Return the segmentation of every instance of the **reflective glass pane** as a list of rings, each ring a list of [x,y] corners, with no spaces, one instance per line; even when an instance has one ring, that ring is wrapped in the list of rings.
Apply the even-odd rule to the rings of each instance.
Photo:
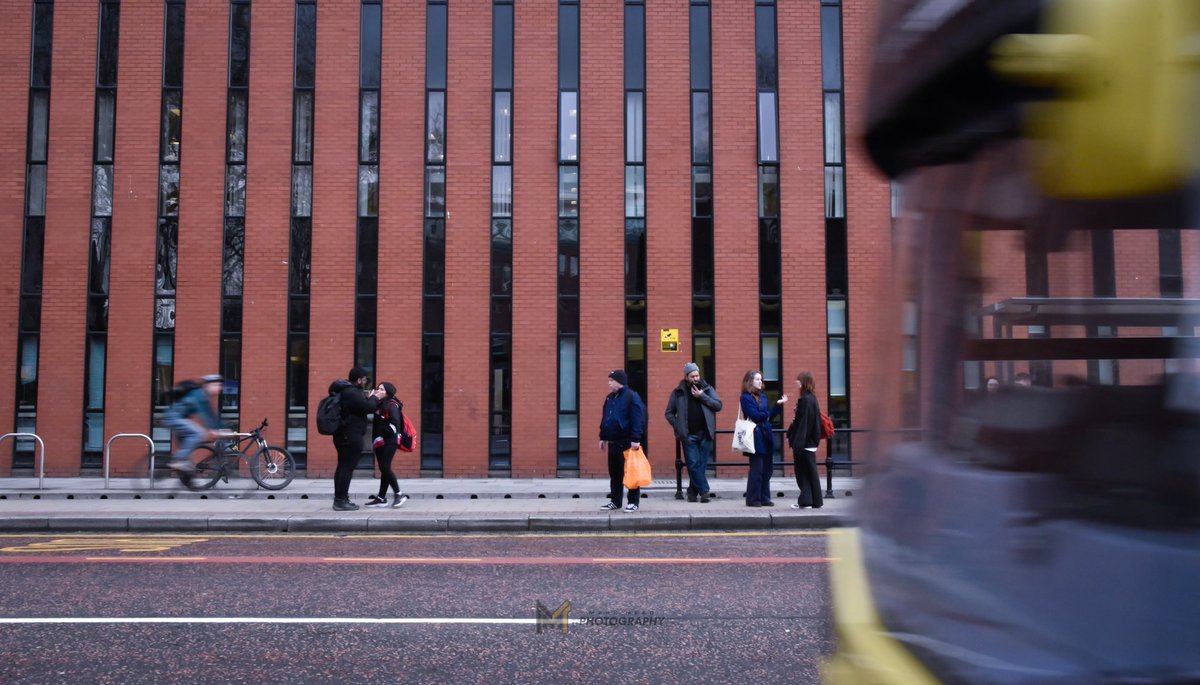
[[[512,215],[512,166],[494,166],[492,176],[492,217],[508,217]]]
[[[300,91],[295,93],[294,106],[293,133],[293,153],[295,162],[312,162],[313,135],[312,123],[313,117],[313,92]]]
[[[172,90],[163,92],[163,103],[161,139],[161,162],[179,162],[181,135],[181,109],[182,95],[181,91]]]
[[[316,5],[296,4],[295,9],[295,37],[294,58],[295,66],[294,85],[298,88],[311,88],[315,86]]]
[[[112,165],[94,165],[92,196],[93,205],[92,210],[93,216],[111,216],[112,212],[113,170]]]
[[[359,161],[366,163],[373,163],[378,162],[379,154],[379,91],[365,91],[361,93],[360,110]]]
[[[711,51],[710,47],[709,6],[691,6],[690,11],[690,73],[691,89],[696,90],[706,90],[710,88],[711,81],[710,74],[710,67]]]
[[[109,274],[110,262],[109,258],[110,242],[110,227],[111,219],[105,218],[95,218],[91,221],[89,243],[89,293],[106,294],[108,291]]]
[[[711,167],[693,167],[693,217],[700,217],[712,216],[712,188]]]
[[[574,90],[579,88],[579,7],[572,5],[559,5],[558,42],[558,81],[560,90]]]
[[[757,6],[756,11],[756,63],[757,85],[760,90],[775,90],[777,86],[776,27],[776,8],[772,6]]]
[[[625,217],[645,217],[645,166],[626,166],[625,183]]]
[[[512,125],[511,92],[496,92],[494,96],[493,115],[493,161],[499,163],[511,162]]]
[[[245,232],[244,221],[239,218],[228,218],[226,222],[224,233],[223,268],[222,275],[222,294],[226,297],[237,297],[242,296]]]
[[[377,216],[378,212],[378,199],[379,181],[378,166],[370,165],[359,165],[358,214],[361,217]]]
[[[692,93],[692,160],[694,164],[707,164],[711,163],[710,150],[710,118],[709,93]]]
[[[764,381],[778,381],[780,377],[779,338],[773,337],[762,337],[761,342],[762,376]]]
[[[114,93],[107,91],[99,91],[96,96],[95,152],[96,162],[113,162],[114,129],[115,101]]]
[[[445,127],[445,113],[444,109],[445,97],[445,92],[429,92],[427,98],[427,111],[426,130],[427,134],[426,147],[427,152],[426,162],[439,163],[444,162]]]
[[[828,90],[841,90],[842,86],[841,13],[841,8],[837,6],[822,6],[821,11],[821,34],[823,89]]]
[[[241,217],[245,215],[246,180],[246,166],[241,164],[227,166],[225,197],[225,210],[226,216],[235,217]]]
[[[840,338],[831,338],[829,342],[829,394],[834,397],[842,397],[846,395],[846,371],[845,340]]]
[[[120,5],[116,2],[103,2],[100,7],[100,17],[98,37],[97,72],[97,87],[115,87],[117,83],[117,77],[119,37],[119,25]]]
[[[249,80],[250,39],[251,19],[251,4],[232,4],[230,8],[229,65],[229,88],[244,88],[249,86]]]
[[[843,300],[829,300],[827,303],[827,333],[830,335],[844,335],[847,333],[846,322],[846,302]],[[915,313],[915,307],[906,307],[904,319],[906,326],[905,334],[911,335],[915,335],[915,315],[912,318],[914,333],[908,333],[907,326],[910,317],[908,315],[910,310]]]
[[[360,87],[366,89],[379,88],[380,84],[381,58],[381,17],[382,7],[378,4],[363,3],[361,7],[359,56],[360,60]]]
[[[54,5],[50,3],[35,3],[33,6],[32,49],[30,68],[31,74],[30,86],[35,87],[50,87],[51,83],[52,40],[53,30],[53,15]]]
[[[844,176],[843,167],[837,166],[825,166],[825,200],[826,218],[841,218],[845,216]]]
[[[625,133],[626,149],[625,154],[627,163],[644,163],[644,94],[640,92],[628,92],[626,96]]]
[[[624,87],[628,90],[639,90],[645,88],[645,7],[636,5],[627,5],[625,9],[624,28]]]
[[[578,93],[574,92],[560,92],[559,127],[559,162],[572,161],[578,161]]]
[[[825,93],[824,98],[824,140],[825,160],[826,164],[840,164],[843,160],[842,119],[841,93]]]
[[[179,167],[175,165],[165,165],[160,168],[159,191],[159,215],[164,216],[174,216],[178,214],[179,204]]]
[[[289,233],[289,293],[295,295],[309,293],[311,256],[311,220],[303,218],[293,218]]]
[[[779,217],[779,171],[777,166],[760,166],[759,171],[759,217]]]
[[[227,162],[244,162],[246,158],[247,110],[247,91],[231,91],[229,95],[227,118],[227,147],[228,153]]]
[[[47,157],[48,111],[49,93],[45,91],[35,91],[31,93],[29,132],[29,161],[34,162],[45,162]]]
[[[778,162],[777,117],[775,106],[776,100],[774,92],[760,92],[758,95],[759,153],[760,162]]]
[[[493,89],[512,89],[513,73],[513,6],[496,4],[493,8]]]
[[[577,411],[577,341],[573,338],[564,338],[559,340],[559,411]]]
[[[166,3],[165,13],[163,53],[163,67],[162,84],[164,88],[183,88],[183,81],[185,13],[185,5],[181,3]]]
[[[159,219],[156,246],[156,295],[163,296],[174,296],[176,283],[177,245],[178,239],[177,220],[173,219]]]
[[[26,214],[30,216],[44,216],[45,210],[46,175],[47,169],[45,164],[29,164],[27,168],[26,209]]]
[[[297,165],[292,167],[291,214],[296,217],[306,217],[311,216],[312,178],[312,166]]]
[[[425,177],[425,217],[445,217],[445,167],[427,167]]]
[[[440,4],[428,4],[426,11],[427,22],[426,33],[426,89],[444,89],[446,85],[447,39],[447,6]]]
[[[558,212],[560,217],[571,217],[578,216],[578,205],[579,191],[578,184],[579,172],[578,167],[570,166],[561,166],[559,170],[559,191]]]

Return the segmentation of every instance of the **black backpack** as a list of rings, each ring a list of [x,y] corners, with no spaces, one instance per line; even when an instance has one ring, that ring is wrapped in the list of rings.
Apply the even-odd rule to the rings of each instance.
[[[190,392],[201,387],[202,384],[198,381],[193,379],[185,379],[176,384],[173,388],[172,391],[174,401],[177,401],[181,399]]]
[[[316,422],[318,433],[325,435],[334,435],[343,425],[340,393],[345,387],[349,387],[349,381],[336,381],[330,388],[330,392],[318,405],[316,415]]]

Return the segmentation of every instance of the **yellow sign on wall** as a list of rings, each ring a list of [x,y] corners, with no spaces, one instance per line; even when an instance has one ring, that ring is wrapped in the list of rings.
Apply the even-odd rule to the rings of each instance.
[[[679,352],[679,334],[678,329],[671,329],[660,329],[660,334],[661,350],[664,352]]]

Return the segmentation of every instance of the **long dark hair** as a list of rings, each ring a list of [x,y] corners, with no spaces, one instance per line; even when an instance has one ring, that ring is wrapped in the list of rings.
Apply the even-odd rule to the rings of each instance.
[[[743,393],[749,393],[757,396],[761,394],[761,390],[753,386],[752,382],[755,375],[761,375],[758,370],[751,369],[747,371],[743,378],[742,387]]]
[[[815,382],[813,375],[810,371],[803,371],[797,376],[796,380],[800,383],[802,393],[814,393]]]
[[[385,391],[387,398],[390,399],[394,399],[397,391],[393,383],[387,382],[381,382],[379,385],[383,387]]]

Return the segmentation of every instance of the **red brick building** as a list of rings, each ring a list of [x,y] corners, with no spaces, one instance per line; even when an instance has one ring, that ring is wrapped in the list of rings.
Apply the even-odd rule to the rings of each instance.
[[[420,433],[420,458],[398,459],[401,474],[545,476],[606,473],[596,437],[608,371],[624,367],[649,407],[648,455],[663,474],[673,462],[673,444],[661,411],[686,362],[695,358],[732,410],[746,369],[762,369],[770,392],[789,391],[799,370],[814,370],[821,402],[841,425],[853,425],[867,396],[876,296],[890,263],[890,185],[873,170],[856,142],[872,28],[869,0],[472,1],[138,0],[83,2],[5,2],[6,38],[0,48],[0,227],[6,247],[0,272],[0,373],[15,382],[0,397],[0,416],[46,440],[46,474],[67,475],[98,467],[106,439],[118,433],[166,434],[154,425],[178,380],[219,370],[230,380],[221,407],[228,420],[250,428],[267,416],[273,442],[285,442],[312,476],[330,476],[337,458],[328,438],[316,434],[313,411],[328,384],[357,364],[394,383]],[[29,467],[31,450],[5,443],[0,474]],[[132,461],[139,447],[114,443],[114,469]],[[677,330],[677,349],[667,352],[661,336]]]

